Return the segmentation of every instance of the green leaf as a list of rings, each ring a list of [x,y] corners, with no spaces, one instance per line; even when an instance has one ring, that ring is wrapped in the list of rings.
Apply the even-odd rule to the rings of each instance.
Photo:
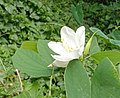
[[[53,62],[53,58],[52,58],[51,54],[53,54],[55,53],[50,50],[52,49],[49,49],[48,44],[49,40],[40,40],[42,39],[38,40],[38,45],[37,46],[39,55],[43,58],[42,59],[46,60],[46,65],[44,66],[47,66]]]
[[[91,55],[101,51],[97,41],[97,38],[94,36],[91,44],[89,54],[91,54]]]
[[[87,43],[84,51],[84,55],[86,56],[89,52],[93,38],[94,34],[93,34]]]
[[[37,52],[37,43],[34,41],[24,41],[21,46],[22,49],[26,49],[33,50],[33,51]]]
[[[104,51],[91,55],[92,59],[93,58],[98,62],[100,62],[103,58],[108,57],[112,62],[112,63],[116,65],[116,64],[120,63],[120,52],[116,51]]]
[[[120,40],[117,40],[109,39],[110,42],[115,45],[120,46]]]
[[[97,28],[93,27],[90,27],[90,30],[94,33],[95,33],[100,36],[106,39],[109,39],[102,31]]]
[[[77,4],[76,8],[73,4],[71,8],[71,9],[73,16],[79,25],[82,25],[83,21],[84,13],[83,15],[82,5],[81,4]]]
[[[91,79],[92,83],[91,87],[92,97],[90,98],[119,98],[120,96],[120,82],[119,78],[118,73],[115,67],[108,58],[104,58],[106,59],[102,60],[96,69],[94,74],[92,78]]]
[[[29,74],[27,75],[31,75],[33,77],[49,76],[51,75],[51,69],[47,67],[47,63],[48,64],[45,58],[44,60],[39,54],[35,52],[30,50],[18,49],[12,58],[13,64],[15,67],[16,68],[23,72]]]
[[[67,98],[90,98],[91,94],[90,96],[90,82],[89,77],[88,77],[86,72],[82,64],[79,60],[74,60],[70,62],[67,67],[65,71],[65,75],[64,79],[65,77],[65,82],[66,92]]]
[[[107,37],[102,31],[97,28],[93,27],[91,27],[90,30],[94,33],[95,33],[100,36],[108,40],[110,43],[115,45],[120,46],[120,40],[115,40]],[[116,36],[117,36],[117,35],[116,34]]]

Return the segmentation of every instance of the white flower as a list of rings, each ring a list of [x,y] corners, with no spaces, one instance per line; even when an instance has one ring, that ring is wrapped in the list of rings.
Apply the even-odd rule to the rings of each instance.
[[[76,31],[76,33],[70,28],[66,26],[65,26],[61,28],[61,33],[60,31],[61,37],[61,42],[54,42],[52,41],[48,43],[48,47],[58,55],[52,55],[51,53],[51,56],[55,59],[53,63],[48,66],[49,67],[53,65],[53,66],[62,67],[66,67],[68,65],[69,61],[73,60],[74,59],[78,59],[82,54],[84,50],[85,38],[85,27],[83,26],[79,27]]]

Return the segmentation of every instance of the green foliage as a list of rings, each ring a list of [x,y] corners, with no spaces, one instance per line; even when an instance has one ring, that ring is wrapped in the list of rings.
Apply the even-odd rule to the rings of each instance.
[[[41,97],[39,90],[38,92],[39,86],[39,85],[38,81],[36,81],[29,87],[31,88],[27,91],[22,92],[22,93],[15,97],[13,98],[42,98],[42,95]]]
[[[69,63],[68,67],[66,68],[65,77],[65,84],[66,88],[67,98],[75,98],[73,97],[80,98],[101,98],[101,95],[103,98],[107,98],[109,97],[114,98],[118,98],[120,95],[119,91],[120,89],[120,81],[119,76],[117,70],[111,61],[107,58],[103,59],[102,59],[100,63],[98,65],[92,77],[91,78],[91,84],[90,86],[90,81],[84,69],[82,64],[77,60],[75,60]]]
[[[119,35],[120,21],[119,17],[120,11],[120,6],[119,1],[114,2],[114,0],[110,1],[106,0],[103,2],[99,0],[95,0],[91,1],[87,0],[84,0],[78,4],[78,0],[68,0],[64,1],[58,0],[0,0],[0,97],[3,98],[14,98],[49,98],[48,91],[49,93],[49,78],[29,78],[29,75],[37,77],[43,76],[47,73],[45,71],[43,75],[39,75],[41,71],[39,71],[38,69],[42,67],[40,60],[44,59],[46,63],[42,64],[48,72],[47,76],[51,74],[51,69],[47,67],[48,63],[52,61],[52,58],[48,59],[51,55],[47,55],[46,51],[50,52],[46,46],[46,45],[42,43],[42,40],[39,40],[38,43],[34,43],[39,39],[45,39],[59,41],[59,33],[61,26],[66,25],[76,29],[80,25],[85,25],[86,29],[86,41],[92,35],[87,28],[94,26],[101,29],[98,35],[103,32],[101,41],[98,36],[94,36],[90,45],[88,54],[94,58],[100,62],[104,57],[108,57],[114,64],[120,63],[119,60],[119,53],[116,51],[114,56],[112,52],[107,53],[103,52],[99,52],[101,47],[101,50],[113,50],[113,48],[117,50],[119,49],[120,43]],[[96,91],[101,91],[101,87],[99,87],[100,81],[104,79],[104,83],[106,82],[106,78],[110,81],[116,81],[117,84],[118,79],[113,78],[118,76],[116,74],[116,69],[114,68],[112,63],[108,60],[101,61],[105,63],[104,65],[100,63],[97,69],[95,70],[97,66],[95,62],[92,58],[87,58],[86,56],[85,61],[85,68],[87,71],[87,73],[98,86],[92,84]],[[52,98],[66,98],[65,90],[64,86],[63,77],[64,69],[56,69],[60,71],[55,74],[52,80]],[[18,77],[14,69],[20,67],[20,74],[22,81],[24,89],[21,93],[20,89],[20,85]],[[107,95],[110,89],[111,95],[117,98],[119,97],[116,89],[112,92],[113,88],[109,86],[108,88],[103,89]],[[114,76],[110,70],[105,72],[102,78],[98,73],[105,69],[101,66],[106,66],[107,63],[107,69],[111,69],[115,72]],[[18,49],[14,56],[14,60],[16,63],[15,68],[14,67],[11,58],[17,49],[22,43],[22,49]],[[31,67],[32,63],[28,61],[33,61],[34,63],[39,62],[40,64],[34,64],[38,67]],[[36,59],[30,59],[29,56],[33,57],[34,54]],[[111,72],[111,79],[108,79],[109,74]],[[103,94],[103,92],[94,92],[98,94]],[[69,77],[77,80],[76,76],[74,77]],[[110,43],[119,46],[117,47],[110,44]],[[17,66],[17,61],[22,64],[18,65]],[[31,50],[38,50],[38,53]],[[73,85],[69,85],[69,90]],[[95,76],[99,79],[96,81]],[[117,88],[118,84],[113,87]],[[41,55],[45,52],[45,56]],[[96,94],[92,96],[96,98]],[[19,59],[18,53],[21,58]],[[29,39],[31,41],[25,41]],[[72,64],[71,67],[75,67]],[[72,5],[72,10],[70,9]],[[39,45],[39,50],[37,49]],[[93,73],[95,75],[92,77]],[[36,72],[33,69],[37,70]],[[80,82],[81,85],[81,81],[78,79]],[[43,57],[42,59],[40,55]],[[105,39],[108,38],[108,40]],[[100,44],[100,49],[99,47]],[[37,55],[37,60],[36,58]],[[76,66],[79,67],[81,66]],[[37,79],[37,84],[36,82]],[[110,97],[112,96],[107,96]]]
[[[40,38],[42,39],[59,40],[59,33],[60,27],[66,24],[70,24],[71,26],[75,23],[70,19],[71,16],[70,11],[69,13],[70,7],[69,2],[60,2],[56,1],[54,2],[50,0],[45,0],[41,1],[37,0],[30,1],[32,0],[0,0],[0,58],[2,62],[2,64],[0,61],[0,79],[3,81],[0,81],[0,97],[6,97],[13,98],[13,96],[17,96],[20,92],[19,87],[19,83],[18,78],[16,74],[15,68],[13,67],[12,58],[11,58],[15,52],[18,47],[23,43],[24,44],[22,48],[31,48],[36,50],[37,49],[33,46],[36,44],[29,42],[25,42],[23,41],[29,40],[34,42],[36,40]],[[63,81],[60,77],[61,73],[55,81],[54,88],[53,92],[54,92],[53,96],[58,96],[58,93],[61,98],[65,96],[64,90]],[[42,83],[43,87],[40,88],[42,93],[41,96],[47,96],[47,89],[49,82],[47,83],[46,82]],[[28,81],[31,83],[27,84],[28,86],[32,84],[31,79],[29,80],[26,79],[26,74],[24,74],[20,73],[22,81]],[[28,93],[28,90],[24,91]],[[5,68],[7,70],[4,70],[4,66]],[[56,84],[58,85],[56,89]],[[40,84],[39,84],[40,87],[42,85]],[[25,83],[22,84],[25,85]]]
[[[102,3],[97,2],[96,0],[88,2],[84,2],[83,12],[84,11],[85,11],[84,14],[84,24],[90,27],[93,27],[94,26],[101,29],[105,34],[110,34],[112,30],[117,29],[115,28],[119,28],[120,22],[119,18],[120,10],[119,12],[120,6],[120,1],[117,2],[113,1],[115,2],[110,1],[106,4],[103,4],[103,2],[105,2],[108,0],[101,1]]]
[[[94,73],[94,74],[91,79],[91,87],[90,89],[90,84],[89,79],[90,78],[86,77],[86,73],[82,65],[79,61],[73,61],[69,63],[69,65],[66,70],[65,77],[65,82],[67,93],[67,98],[75,98],[73,97],[80,98],[101,98],[102,95],[104,97],[102,98],[107,98],[109,97],[114,98],[118,98],[120,95],[119,91],[120,89],[120,82],[119,78],[118,73],[115,67],[112,63],[108,58],[106,58],[102,60],[99,64]],[[91,90],[91,94],[90,92]]]
[[[1,16],[0,23],[0,40],[2,40],[2,43],[5,39],[7,43],[13,43],[17,42],[17,43],[21,44],[21,41],[26,40],[33,40],[41,38],[44,39],[44,38],[49,39],[58,39],[53,37],[58,37],[58,31],[55,30],[57,29],[64,25],[65,23],[63,19],[63,16],[65,20],[68,19],[69,19],[69,15],[65,15],[70,13],[65,13],[59,8],[63,8],[61,6],[57,7],[58,6],[57,1],[55,5],[54,5],[52,1],[49,2],[49,6],[45,5],[47,4],[47,1],[41,1],[37,0],[33,1],[29,0],[11,0],[7,1],[5,0],[1,0],[0,7],[0,18]],[[61,16],[60,14],[62,14],[62,18]],[[59,18],[59,23],[58,21]],[[65,10],[67,10],[66,8]]]

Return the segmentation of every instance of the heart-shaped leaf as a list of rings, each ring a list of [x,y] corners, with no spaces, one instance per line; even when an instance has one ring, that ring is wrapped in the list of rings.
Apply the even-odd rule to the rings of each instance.
[[[65,73],[65,82],[66,92],[67,98],[91,98],[90,91],[90,82],[89,77],[88,77],[86,72],[82,64],[79,60],[74,60],[70,62],[67,67]]]
[[[47,76],[51,75],[51,69],[46,66],[48,62],[44,59],[37,53],[33,51],[29,50],[22,49],[18,49],[14,55],[12,59],[13,60],[13,64],[16,68],[25,73],[28,73],[26,74],[33,76],[31,77],[36,77]]]
[[[50,55],[54,53],[48,48],[48,42],[50,41],[44,40],[39,40],[37,44],[38,52],[39,53],[34,52],[34,51],[23,49],[18,49],[12,59],[13,60],[13,64],[16,68],[25,73],[28,73],[26,74],[33,76],[31,77],[36,77],[47,76],[51,75],[51,68],[46,67],[53,62],[53,58],[51,57],[52,56]],[[33,42],[34,46],[37,46],[34,44]],[[26,48],[30,48],[30,49],[32,48],[28,47]],[[31,41],[30,44],[32,44]]]
[[[92,92],[92,97],[90,98],[120,98],[120,82],[119,78],[118,73],[115,67],[112,63],[108,58],[106,58],[102,60],[96,69],[94,74],[91,80],[92,85],[91,90],[92,88],[91,94]]]

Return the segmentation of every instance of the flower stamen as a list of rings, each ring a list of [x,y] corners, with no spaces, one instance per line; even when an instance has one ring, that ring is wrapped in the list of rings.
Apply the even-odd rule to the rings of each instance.
[[[63,44],[63,46],[66,51],[71,52],[75,50],[75,49],[69,46],[67,42],[64,41],[64,38],[62,42]]]

